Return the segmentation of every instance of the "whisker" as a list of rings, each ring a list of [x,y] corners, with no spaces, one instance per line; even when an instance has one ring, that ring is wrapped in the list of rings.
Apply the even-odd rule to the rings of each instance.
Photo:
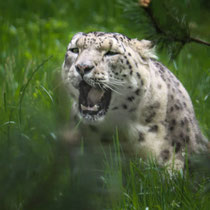
[[[117,84],[125,84],[127,82],[123,81],[122,81],[115,79],[111,78],[113,79],[110,79],[110,82],[113,82]]]
[[[125,85],[121,84],[117,84],[113,82],[109,81],[109,84],[114,85],[119,87],[123,87]]]
[[[117,81],[115,82],[114,80],[110,81],[109,80],[108,84],[106,80],[99,80],[101,81],[95,80],[91,80],[91,82],[93,85],[94,87],[95,85],[99,86],[100,89],[105,89],[105,90],[109,89],[116,93],[120,95],[122,95],[121,93],[116,90],[116,89],[120,90],[120,87],[122,87],[124,82],[120,81],[115,80]]]
[[[111,90],[116,93],[120,95],[123,95],[111,87],[107,84],[103,83],[103,85]]]
[[[109,79],[112,80],[117,81],[121,83],[125,83],[125,81],[112,77]]]
[[[114,89],[118,90],[122,90],[121,86],[122,88],[123,86],[122,85],[118,86],[120,85],[110,84],[111,83],[107,84]]]

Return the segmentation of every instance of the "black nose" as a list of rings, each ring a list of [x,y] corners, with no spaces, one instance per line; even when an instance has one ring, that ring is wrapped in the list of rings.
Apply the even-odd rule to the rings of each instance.
[[[94,67],[95,66],[83,64],[77,64],[76,67],[77,72],[82,76],[85,74],[89,73]]]

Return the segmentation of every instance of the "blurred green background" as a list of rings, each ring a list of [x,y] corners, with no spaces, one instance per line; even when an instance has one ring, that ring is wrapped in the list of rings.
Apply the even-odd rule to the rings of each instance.
[[[88,0],[9,0],[0,2],[0,210],[45,209],[172,209],[209,209],[209,191],[205,188],[209,183],[209,176],[204,176],[199,182],[196,176],[183,178],[180,174],[170,179],[166,171],[155,166],[152,161],[146,165],[137,159],[126,163],[126,167],[122,166],[123,158],[120,154],[117,134],[113,134],[115,138],[114,154],[110,154],[110,158],[103,155],[99,158],[84,151],[83,146],[77,149],[73,159],[69,149],[61,140],[63,129],[68,126],[70,113],[71,102],[62,86],[60,78],[60,72],[67,45],[74,34],[80,31],[108,31],[122,33],[132,38],[145,38],[141,31],[135,30],[135,25],[124,18],[123,12],[116,0],[106,0],[102,1]],[[175,73],[190,93],[201,128],[206,136],[210,138],[210,58],[210,47],[195,44],[187,44],[181,52],[177,59],[169,63],[166,51],[157,52],[161,61]],[[190,7],[182,6],[183,12],[189,17],[192,34],[210,42],[210,17],[209,13],[210,7],[209,1],[184,0],[183,4],[187,3]]]

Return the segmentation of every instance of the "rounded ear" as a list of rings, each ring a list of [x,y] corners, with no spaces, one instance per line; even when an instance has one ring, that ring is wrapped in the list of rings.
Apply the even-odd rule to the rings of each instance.
[[[69,49],[71,45],[75,45],[76,41],[83,35],[85,35],[85,33],[83,32],[79,32],[75,34],[74,34],[69,43],[67,47],[67,49]]]
[[[134,39],[133,39],[129,42],[131,43],[131,47],[139,53],[141,57],[145,58],[146,59],[152,58],[157,59],[157,57],[155,53],[155,48],[154,44],[151,41],[147,40],[143,40],[145,39],[138,41],[140,40]]]
[[[154,47],[154,43],[152,41],[146,40],[142,39],[144,40],[139,41],[142,46],[146,48],[150,49]]]
[[[72,41],[79,39],[82,35],[86,35],[85,34],[84,32],[79,32],[77,33],[72,37],[71,42],[74,42]]]

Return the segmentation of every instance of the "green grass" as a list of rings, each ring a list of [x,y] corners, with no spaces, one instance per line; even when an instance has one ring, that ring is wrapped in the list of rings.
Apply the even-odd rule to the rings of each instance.
[[[206,175],[201,169],[209,167],[205,160],[198,165],[199,169],[193,171],[193,175],[174,174],[172,178],[166,170],[156,166],[155,162],[151,160],[147,163],[137,159],[127,159],[120,151],[119,140],[117,134],[113,134],[115,138],[115,146],[105,155],[102,148],[101,156],[90,152],[84,138],[84,148],[76,148],[73,156],[69,153],[70,149],[61,139],[63,129],[69,124],[71,102],[62,86],[60,78],[60,68],[64,58],[66,47],[73,34],[79,31],[89,31],[93,30],[112,31],[123,33],[131,37],[143,37],[126,27],[126,22],[121,16],[121,12],[114,1],[77,0],[71,1],[60,0],[55,1],[39,0],[35,1],[17,0],[9,0],[0,4],[0,155],[0,210],[45,209],[145,209],[209,209],[210,200],[209,183],[209,171]],[[176,61],[169,63],[166,53],[160,54],[160,60],[172,70],[182,82],[190,93],[201,128],[208,138],[210,137],[210,112],[209,108],[210,98],[210,48],[189,43],[182,51]],[[208,38],[209,20],[206,16],[206,21],[200,21],[194,30],[204,38]]]

